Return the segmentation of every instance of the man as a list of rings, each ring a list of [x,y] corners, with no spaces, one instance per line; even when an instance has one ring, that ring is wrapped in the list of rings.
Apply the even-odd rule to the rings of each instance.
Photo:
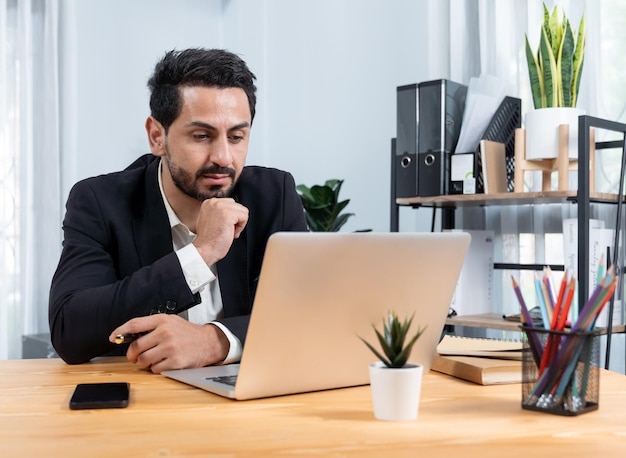
[[[244,167],[256,103],[255,77],[240,58],[224,50],[189,49],[168,52],[157,65],[149,82],[151,114],[145,124],[152,155],[144,155],[123,171],[84,180],[74,186],[67,201],[62,255],[51,285],[49,312],[52,342],[59,355],[68,363],[83,363],[99,355],[122,354],[125,350],[128,360],[154,372],[238,361],[241,354],[266,243],[271,234],[278,231],[306,231],[304,214],[292,175],[272,168]],[[128,345],[117,346],[113,341],[119,335],[134,334],[139,337]]]

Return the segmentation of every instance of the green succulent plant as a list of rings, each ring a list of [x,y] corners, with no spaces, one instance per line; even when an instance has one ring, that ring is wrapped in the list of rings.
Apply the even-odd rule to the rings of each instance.
[[[339,194],[343,181],[338,179],[331,179],[326,181],[324,185],[314,185],[310,188],[302,184],[295,186],[298,192],[305,211],[305,216],[309,230],[316,232],[337,232],[347,221],[354,213],[341,213],[351,200],[339,201]]]
[[[581,75],[583,66],[586,30],[584,14],[581,19],[576,40],[574,40],[574,31],[569,20],[559,10],[557,5],[550,13],[544,2],[544,17],[541,29],[540,43],[536,54],[531,48],[526,34],[525,47],[533,101],[535,109],[551,107],[575,107],[577,103]]]
[[[376,356],[389,368],[401,368],[406,364],[415,343],[427,328],[418,328],[417,332],[411,339],[407,341],[407,335],[413,319],[413,315],[401,322],[396,313],[389,311],[386,318],[383,321],[383,331],[382,333],[372,324],[383,353],[379,351],[371,344],[361,337],[359,337]]]

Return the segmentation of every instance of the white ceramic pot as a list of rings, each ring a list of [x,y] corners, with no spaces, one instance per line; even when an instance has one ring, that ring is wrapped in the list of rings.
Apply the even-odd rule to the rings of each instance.
[[[381,362],[370,364],[369,369],[370,381],[375,417],[380,420],[399,421],[415,420],[418,416],[423,370],[423,366],[419,365],[408,364],[401,368],[388,368]]]
[[[552,159],[557,158],[559,149],[559,125],[564,124],[569,124],[569,141],[568,154],[570,159],[577,159],[578,153],[578,117],[585,114],[583,109],[564,107],[556,108],[544,108],[528,111],[525,118],[526,140],[526,144],[525,159],[532,160]]]

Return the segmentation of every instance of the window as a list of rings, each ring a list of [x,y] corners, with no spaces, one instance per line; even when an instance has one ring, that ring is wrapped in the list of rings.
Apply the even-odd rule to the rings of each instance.
[[[60,166],[58,120],[58,72],[57,68],[58,26],[58,0],[8,0],[0,4],[0,152],[0,359],[21,357],[21,335],[47,332],[47,300],[51,275],[58,259],[60,247],[60,199],[59,172]]]

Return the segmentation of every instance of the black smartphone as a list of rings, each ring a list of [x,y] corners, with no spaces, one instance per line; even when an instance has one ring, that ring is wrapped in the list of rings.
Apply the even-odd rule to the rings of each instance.
[[[92,383],[78,384],[70,400],[69,406],[71,410],[90,409],[113,408],[122,408],[128,406],[129,398],[129,383],[121,382],[110,382],[108,383]]]

